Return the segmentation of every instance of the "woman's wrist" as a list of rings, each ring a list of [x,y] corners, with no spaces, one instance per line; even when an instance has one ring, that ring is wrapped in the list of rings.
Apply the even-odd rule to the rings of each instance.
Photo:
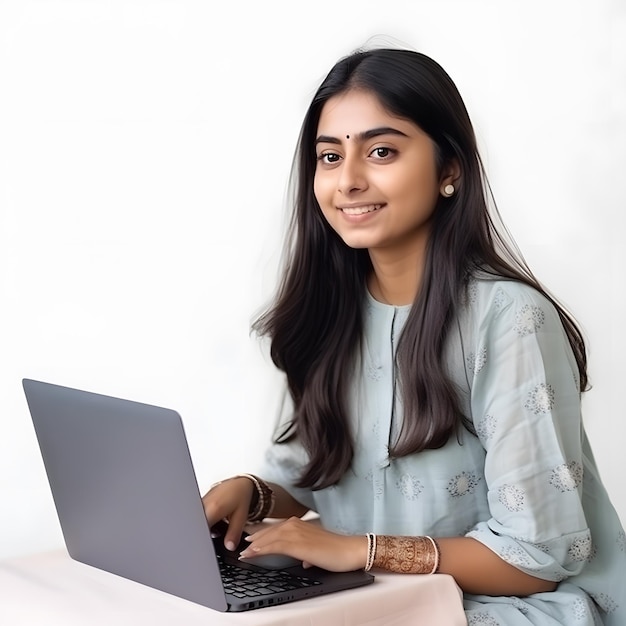
[[[232,478],[246,478],[254,484],[254,489],[247,518],[249,522],[258,522],[270,516],[274,508],[275,502],[275,496],[273,491],[266,482],[254,475],[250,474],[241,474]]]
[[[440,559],[440,550],[436,541],[431,536],[419,536],[415,537],[378,535],[368,532],[366,536],[368,541],[367,557],[365,563],[365,570],[368,571],[373,567],[399,573],[433,574],[438,571]]]
[[[271,515],[275,505],[275,494],[269,485],[259,477],[251,474],[239,474],[217,482],[211,485],[209,491],[221,484],[235,479],[244,478],[251,482],[254,488],[251,496],[247,519],[248,522],[257,522]]]

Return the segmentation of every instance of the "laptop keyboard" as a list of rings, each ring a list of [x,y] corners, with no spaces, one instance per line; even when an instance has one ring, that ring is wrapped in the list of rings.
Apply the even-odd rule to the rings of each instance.
[[[312,587],[322,583],[312,578],[301,576],[282,570],[257,570],[245,568],[225,562],[219,554],[218,559],[225,592],[239,598],[255,597],[307,587]]]

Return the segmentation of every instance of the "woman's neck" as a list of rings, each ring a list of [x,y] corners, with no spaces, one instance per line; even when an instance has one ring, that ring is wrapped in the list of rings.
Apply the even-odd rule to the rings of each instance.
[[[370,254],[373,270],[368,279],[368,288],[371,295],[380,302],[396,306],[412,304],[416,297],[421,281],[423,269],[423,255],[416,253],[401,256],[384,254],[377,251],[370,250]]]

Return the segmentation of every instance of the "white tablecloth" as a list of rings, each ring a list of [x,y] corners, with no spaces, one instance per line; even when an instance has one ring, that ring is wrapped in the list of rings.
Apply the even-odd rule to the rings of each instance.
[[[376,572],[376,582],[363,588],[344,591],[274,607],[269,607],[236,614],[220,613],[72,560],[64,550],[0,561],[0,624],[8,626],[156,626],[185,625],[237,626],[250,624],[272,626],[412,626],[419,624],[430,626],[460,626],[466,624],[459,588],[452,577],[440,574],[431,576],[403,575]]]

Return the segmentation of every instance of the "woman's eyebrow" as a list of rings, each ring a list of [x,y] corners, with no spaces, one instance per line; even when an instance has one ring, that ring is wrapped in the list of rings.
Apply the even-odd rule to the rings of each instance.
[[[383,135],[394,135],[407,137],[406,133],[391,127],[380,127],[361,132],[355,135],[351,135],[355,141],[360,142],[374,138]],[[316,138],[315,145],[320,143],[341,144],[342,142],[340,138],[326,135],[321,135]]]

